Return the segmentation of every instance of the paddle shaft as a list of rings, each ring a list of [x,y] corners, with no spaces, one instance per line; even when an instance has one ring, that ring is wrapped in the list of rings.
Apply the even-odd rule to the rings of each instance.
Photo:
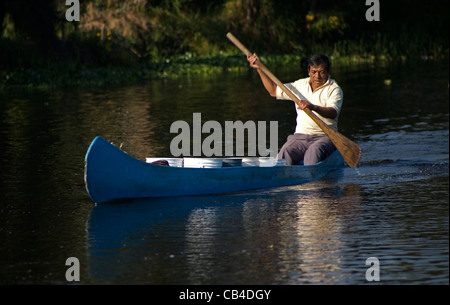
[[[341,153],[344,159],[350,167],[357,167],[361,157],[361,148],[355,143],[331,128],[326,124],[308,108],[304,108],[303,110],[324,132],[330,139],[336,147]],[[259,60],[255,63],[261,71],[266,75],[299,106],[300,101],[299,98],[290,90],[273,74]],[[236,45],[247,57],[253,55],[233,34],[229,33],[227,35],[228,39]]]

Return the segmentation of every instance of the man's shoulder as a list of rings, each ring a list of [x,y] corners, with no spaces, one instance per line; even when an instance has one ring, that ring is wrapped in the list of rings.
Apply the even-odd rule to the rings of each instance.
[[[336,80],[330,78],[329,81],[329,83],[330,87],[335,88],[340,88],[339,84],[336,82]]]
[[[309,77],[305,78],[302,78],[297,80],[292,83],[294,86],[298,86],[307,85],[309,84]]]
[[[327,88],[328,94],[337,93],[342,95],[343,94],[343,90],[342,89],[337,82],[333,79],[329,79],[329,86]]]

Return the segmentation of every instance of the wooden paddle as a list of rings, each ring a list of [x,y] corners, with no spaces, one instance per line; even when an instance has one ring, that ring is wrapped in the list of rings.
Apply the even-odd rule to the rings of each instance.
[[[324,132],[329,138],[343,157],[345,161],[350,167],[354,168],[358,166],[361,156],[361,147],[338,132],[333,130],[327,125],[308,108],[302,109]],[[294,94],[258,60],[256,64],[261,71],[262,71],[279,87],[298,105],[300,101],[295,94]],[[226,35],[231,42],[233,42],[247,57],[253,54],[232,34],[229,33]]]

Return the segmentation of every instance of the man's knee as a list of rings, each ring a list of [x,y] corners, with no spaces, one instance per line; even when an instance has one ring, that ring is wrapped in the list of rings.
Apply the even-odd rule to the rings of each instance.
[[[336,150],[336,149],[332,142],[328,139],[324,139],[324,140],[319,141],[311,145],[305,153],[304,160],[304,164],[307,165],[313,165],[327,158],[330,154]]]
[[[304,164],[305,166],[309,165],[313,165],[318,163],[319,161],[320,163],[320,154],[317,150],[313,149],[311,147],[305,152],[304,159]]]
[[[295,145],[284,145],[278,154],[278,159],[285,159],[287,165],[295,165],[300,163],[300,162],[303,158],[304,154],[304,150],[303,150],[299,147]]]

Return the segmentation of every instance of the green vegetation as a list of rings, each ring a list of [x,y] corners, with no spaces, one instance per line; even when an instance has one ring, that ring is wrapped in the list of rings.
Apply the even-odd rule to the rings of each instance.
[[[225,70],[237,70],[247,67],[239,51],[226,39],[225,34],[230,30],[252,50],[261,54],[269,65],[287,65],[318,52],[333,56],[333,62],[395,62],[407,59],[431,59],[448,58],[448,39],[449,35],[448,0],[430,0],[426,2],[415,0],[382,1],[380,14],[381,22],[368,22],[365,17],[368,6],[361,0],[333,1],[309,0],[305,1],[281,0],[93,0],[81,1],[80,22],[68,22],[64,16],[68,8],[63,0],[4,0],[0,5],[0,86],[73,86],[119,84],[155,78],[172,77],[188,74],[205,74]]]

